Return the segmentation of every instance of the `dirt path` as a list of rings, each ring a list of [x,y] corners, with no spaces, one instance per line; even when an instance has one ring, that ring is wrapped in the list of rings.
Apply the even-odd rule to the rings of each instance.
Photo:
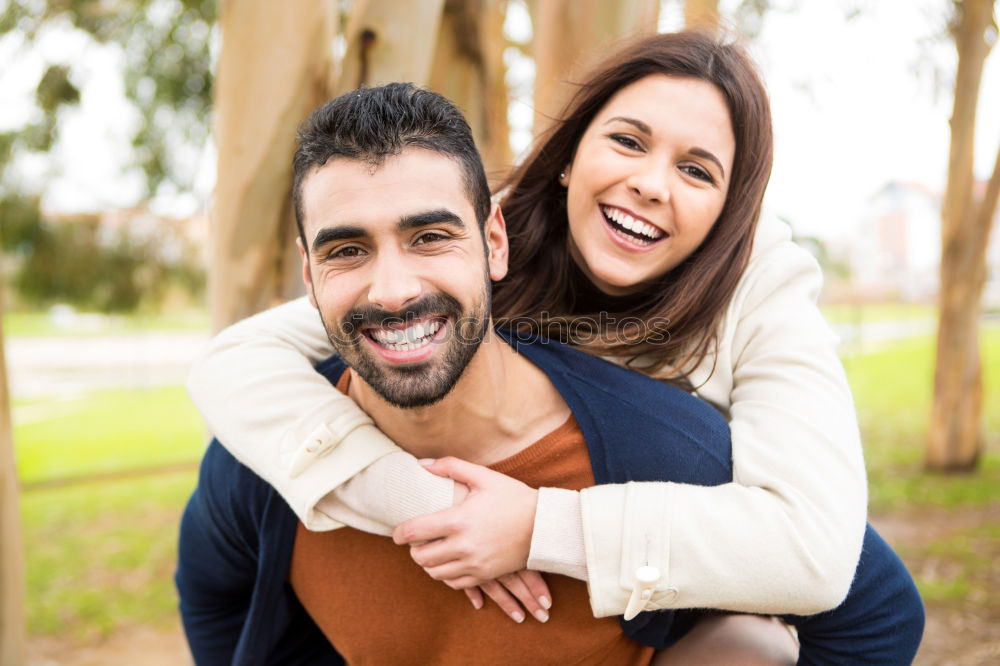
[[[140,664],[144,666],[187,666],[193,663],[187,648],[181,627],[177,624],[159,628],[139,627],[122,630],[95,644],[86,645],[60,638],[36,638],[29,642],[26,666],[122,666]]]

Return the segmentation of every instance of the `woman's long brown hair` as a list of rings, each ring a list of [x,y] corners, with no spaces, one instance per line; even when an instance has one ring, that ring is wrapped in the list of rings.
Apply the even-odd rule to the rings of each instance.
[[[504,184],[501,203],[510,241],[510,269],[507,277],[493,287],[493,313],[497,322],[533,323],[552,336],[551,322],[559,322],[561,337],[601,355],[618,357],[640,369],[684,385],[691,370],[713,351],[717,330],[751,254],[752,242],[772,164],[773,144],[770,109],[766,93],[752,61],[741,47],[708,33],[690,31],[650,36],[621,49],[600,63],[579,87],[558,121],[539,139],[529,155]],[[626,317],[642,320],[642,326],[607,326],[593,336],[595,323],[608,320],[597,313],[578,311],[575,298],[581,291],[594,290],[580,271],[574,269],[569,251],[565,188],[559,183],[559,175],[572,161],[578,142],[594,117],[618,90],[654,73],[703,80],[718,88],[726,100],[735,139],[735,157],[725,206],[707,237],[689,258],[642,290],[642,300],[622,299],[620,311],[606,313],[619,321]],[[582,340],[579,330],[592,339]]]

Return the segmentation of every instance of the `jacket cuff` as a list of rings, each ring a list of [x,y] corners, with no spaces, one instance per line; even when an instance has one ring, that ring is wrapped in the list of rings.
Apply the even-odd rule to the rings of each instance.
[[[631,482],[626,484],[607,484],[581,490],[581,513],[587,559],[588,583],[592,608],[596,618],[623,614],[637,582],[637,572],[640,567],[655,567],[659,576],[650,598],[644,604],[642,611],[677,607],[678,590],[670,585],[670,525],[672,484]]]
[[[335,489],[384,456],[399,451],[398,447],[371,423],[357,425],[340,440],[322,448],[296,478],[294,483],[304,490],[298,493],[291,507],[307,528],[314,531],[325,531],[343,527],[344,523],[333,518],[316,508],[322,499]]]
[[[580,580],[587,581],[587,565],[580,505],[580,493],[572,490],[544,487],[539,489],[529,555],[527,565],[528,569],[564,575]]]

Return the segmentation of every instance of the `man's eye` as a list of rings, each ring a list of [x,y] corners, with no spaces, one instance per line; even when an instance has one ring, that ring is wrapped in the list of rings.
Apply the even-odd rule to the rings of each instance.
[[[697,179],[702,180],[708,183],[715,183],[714,178],[705,170],[695,165],[685,165],[680,168],[683,172]]]
[[[347,246],[331,251],[327,256],[328,259],[348,258],[355,258],[363,255],[363,250],[356,246]]]
[[[427,232],[417,237],[414,242],[417,244],[424,244],[437,242],[447,240],[448,237],[438,232]]]
[[[614,134],[609,137],[614,141],[625,147],[633,150],[637,150],[641,149],[641,145],[633,138],[627,135]]]

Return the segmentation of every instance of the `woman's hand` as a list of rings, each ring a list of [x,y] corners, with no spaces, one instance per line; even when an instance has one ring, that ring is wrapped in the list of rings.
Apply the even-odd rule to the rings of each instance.
[[[429,471],[452,479],[468,487],[468,495],[452,508],[410,520],[398,526],[392,535],[396,544],[411,544],[411,558],[433,578],[444,582],[454,589],[471,589],[479,587],[515,619],[512,595],[521,601],[531,614],[541,618],[537,611],[549,608],[551,596],[540,575],[532,573],[527,579],[516,573],[525,569],[529,552],[538,491],[521,482],[482,466],[448,456],[426,465]],[[476,593],[467,593],[475,606],[477,600]]]
[[[547,622],[549,618],[547,609],[551,608],[550,592],[540,573],[528,570],[523,570],[485,583],[481,586],[465,589],[465,593],[477,610],[484,606],[484,593],[496,602],[501,609],[516,622],[521,623],[526,617],[522,607],[540,622]]]

